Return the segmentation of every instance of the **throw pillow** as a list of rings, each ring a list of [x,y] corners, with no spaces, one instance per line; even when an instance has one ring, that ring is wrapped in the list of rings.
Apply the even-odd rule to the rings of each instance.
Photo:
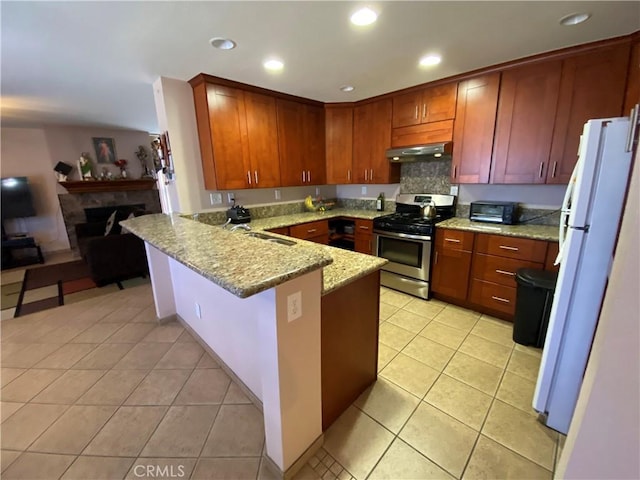
[[[121,226],[121,234],[131,233],[125,228],[127,227]],[[132,211],[126,219],[127,220],[135,218],[134,211],[133,213]]]
[[[115,219],[117,211],[115,209],[108,219],[106,225],[104,236],[108,236],[112,231],[115,223]]]

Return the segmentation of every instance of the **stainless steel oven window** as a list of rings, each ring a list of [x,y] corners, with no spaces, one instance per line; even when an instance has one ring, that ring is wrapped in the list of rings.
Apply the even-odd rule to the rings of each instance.
[[[377,256],[388,259],[390,262],[382,267],[383,270],[423,281],[428,281],[431,256],[431,242],[430,237],[420,237],[413,235],[399,233],[378,231],[374,233],[374,237],[375,251]]]
[[[378,256],[385,258],[393,262],[411,267],[420,268],[422,263],[423,251],[424,243],[413,240],[407,240],[380,236],[378,246]]]

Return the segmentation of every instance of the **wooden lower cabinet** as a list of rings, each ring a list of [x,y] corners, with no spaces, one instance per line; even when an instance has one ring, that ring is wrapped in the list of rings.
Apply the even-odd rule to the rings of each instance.
[[[515,313],[516,292],[516,288],[485,281],[477,278],[472,278],[469,299],[471,303],[504,313],[511,316]]]
[[[323,432],[340,416],[377,377],[378,337],[379,293],[380,272],[377,271],[321,297],[321,378],[322,400],[322,426]]]
[[[357,252],[367,254],[374,255],[373,248],[373,221],[364,219],[355,219],[354,225],[355,229],[354,234],[355,238],[354,245],[354,250]]]
[[[289,235],[289,227],[279,227],[275,228],[266,230],[269,232],[287,236]]]
[[[470,272],[474,233],[457,230],[437,229],[432,275],[431,289],[435,293],[443,295],[449,298],[463,301],[467,299],[468,284]]]
[[[329,235],[328,220],[319,220],[321,221],[310,222],[289,227],[289,235],[292,237],[324,244],[328,244],[329,240]]]

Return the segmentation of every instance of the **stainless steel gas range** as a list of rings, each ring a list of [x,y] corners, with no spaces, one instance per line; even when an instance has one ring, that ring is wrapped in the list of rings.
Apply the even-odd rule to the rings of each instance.
[[[430,282],[432,246],[437,222],[454,216],[456,196],[450,195],[443,195],[415,193],[398,195],[396,199],[396,213],[373,219],[374,235],[374,253],[378,256],[390,260],[381,271],[381,284],[390,288],[402,291],[424,299],[430,299]],[[433,220],[423,219],[421,213],[421,205],[435,202],[437,215]]]

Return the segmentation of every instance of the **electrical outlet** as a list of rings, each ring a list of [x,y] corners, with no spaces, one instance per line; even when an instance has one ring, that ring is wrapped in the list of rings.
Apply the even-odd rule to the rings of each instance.
[[[235,203],[235,197],[234,193],[227,193],[227,199],[229,204]]]
[[[222,194],[220,193],[210,193],[210,199],[211,205],[222,204]]]
[[[362,186],[361,190],[361,194],[364,195],[368,194],[367,193],[367,188],[366,186]]]
[[[281,191],[277,189],[275,191],[275,199],[277,200],[281,200]]]
[[[320,191],[319,187],[316,187],[315,190],[315,195],[318,196],[319,196],[320,192]]]
[[[299,291],[287,296],[287,319],[289,323],[301,317],[302,313],[301,296],[301,291]]]
[[[458,195],[459,187],[458,185],[451,185],[450,188],[450,195]]]
[[[200,319],[202,318],[202,314],[201,307],[196,301],[195,306],[195,312],[198,319]]]

